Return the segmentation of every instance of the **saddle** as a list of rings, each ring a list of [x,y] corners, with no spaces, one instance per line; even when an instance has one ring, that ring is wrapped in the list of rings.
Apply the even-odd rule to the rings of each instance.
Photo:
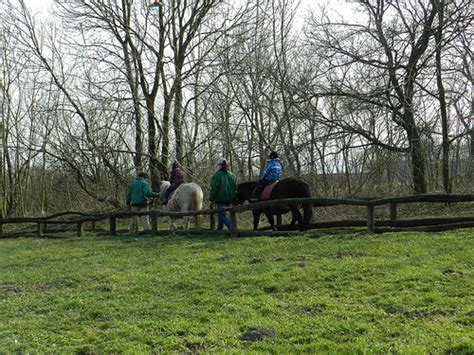
[[[269,198],[273,189],[276,185],[279,182],[277,181],[273,183],[266,186],[263,190],[260,196],[260,200],[265,200]]]
[[[165,207],[172,198],[176,190],[176,189],[174,190],[170,193],[165,201],[164,200],[162,204],[163,204]]]

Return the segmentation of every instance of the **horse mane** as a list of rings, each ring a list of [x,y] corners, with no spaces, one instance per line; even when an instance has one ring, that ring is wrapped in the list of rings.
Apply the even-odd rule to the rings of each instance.
[[[171,185],[169,181],[165,180],[164,180],[160,182],[160,192],[163,192]]]
[[[238,185],[244,187],[249,187],[253,185],[256,185],[258,182],[258,180],[254,180],[256,181],[248,181],[239,183]]]

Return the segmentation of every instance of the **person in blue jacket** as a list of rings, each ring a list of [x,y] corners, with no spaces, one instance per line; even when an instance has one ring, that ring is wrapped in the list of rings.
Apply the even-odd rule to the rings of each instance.
[[[265,166],[262,177],[259,181],[257,186],[254,191],[250,202],[255,202],[260,199],[260,195],[265,187],[279,180],[281,175],[282,167],[280,163],[278,158],[278,154],[273,150],[270,154]]]

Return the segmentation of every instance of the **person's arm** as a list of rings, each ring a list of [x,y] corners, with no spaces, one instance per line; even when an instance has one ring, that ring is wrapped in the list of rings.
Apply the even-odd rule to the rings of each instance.
[[[158,197],[159,195],[159,193],[152,191],[149,186],[147,182],[145,181],[144,180],[143,186],[143,190],[144,196],[148,198],[151,197]]]
[[[129,206],[130,206],[131,202],[131,198],[132,190],[130,185],[127,190],[126,197],[126,205]]]
[[[234,200],[238,194],[238,189],[237,180],[235,175],[232,175],[233,179],[232,178],[233,182],[233,186],[232,186],[234,193]]]
[[[209,201],[211,202],[215,202],[215,201],[219,187],[219,177],[217,173],[215,174],[214,174],[211,180],[211,187],[209,195]]]
[[[268,161],[265,166],[264,171],[262,177],[262,179],[267,180],[269,180],[269,178],[271,174],[272,170],[272,166],[271,161]]]
[[[282,170],[282,166],[280,162],[278,160],[277,165],[277,179],[278,181],[281,177]]]

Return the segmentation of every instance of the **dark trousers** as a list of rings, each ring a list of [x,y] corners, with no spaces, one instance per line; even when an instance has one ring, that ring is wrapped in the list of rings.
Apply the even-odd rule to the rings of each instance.
[[[261,194],[262,193],[264,188],[272,182],[264,179],[261,179],[258,183],[256,187],[253,192],[252,197],[254,200],[255,198],[259,199]]]
[[[166,205],[168,203],[168,199],[171,193],[175,190],[176,190],[177,186],[173,186],[171,185],[166,189],[161,197],[161,198],[163,205]]]

